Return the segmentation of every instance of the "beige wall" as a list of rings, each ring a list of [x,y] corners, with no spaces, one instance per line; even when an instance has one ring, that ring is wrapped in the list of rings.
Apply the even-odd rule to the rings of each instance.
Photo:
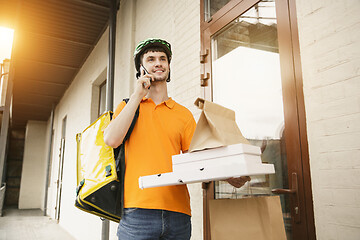
[[[39,208],[43,209],[45,182],[46,162],[45,151],[46,142],[47,123],[38,121],[28,121],[26,128],[25,141],[22,172],[20,188],[19,199],[19,209],[26,209]]]
[[[360,232],[360,104],[360,2],[356,0],[332,1],[321,0],[313,1],[305,1],[297,0],[297,9],[305,102],[313,194],[315,219],[317,239],[322,240],[359,239]]]

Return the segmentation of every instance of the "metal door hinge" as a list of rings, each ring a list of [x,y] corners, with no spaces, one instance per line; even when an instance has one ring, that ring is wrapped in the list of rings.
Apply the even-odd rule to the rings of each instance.
[[[210,78],[210,74],[208,73],[204,74],[200,74],[201,85],[202,87],[207,86],[208,86],[208,79]]]
[[[200,63],[205,63],[206,57],[208,56],[209,52],[208,48],[207,50],[206,48],[205,52],[204,54],[201,50],[200,55]]]

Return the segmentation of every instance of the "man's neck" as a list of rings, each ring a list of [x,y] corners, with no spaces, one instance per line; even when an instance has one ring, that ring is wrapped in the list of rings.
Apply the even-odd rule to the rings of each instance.
[[[152,99],[156,105],[160,104],[160,103],[165,101],[169,99],[167,91],[167,85],[166,81],[154,81],[156,82],[152,82],[151,86],[150,91],[147,96],[147,97]]]

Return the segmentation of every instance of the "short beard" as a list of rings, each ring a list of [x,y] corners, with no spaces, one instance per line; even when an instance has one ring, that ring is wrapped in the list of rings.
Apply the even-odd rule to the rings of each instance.
[[[168,74],[165,78],[163,77],[153,77],[153,81],[166,81],[168,79],[169,75]]]

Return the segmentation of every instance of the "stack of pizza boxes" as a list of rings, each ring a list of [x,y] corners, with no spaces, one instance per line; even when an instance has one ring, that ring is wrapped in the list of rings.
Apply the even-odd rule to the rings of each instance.
[[[235,121],[235,112],[232,110],[211,102],[199,98],[195,101],[195,105],[202,110],[188,153],[176,155],[172,156],[173,172],[154,174],[156,175],[143,176],[139,178],[139,188],[145,188],[185,184],[199,182],[204,182],[227,179],[233,177],[273,174],[275,173],[274,164],[264,164],[261,160],[261,152],[260,147],[250,145],[248,141],[242,134]]]

